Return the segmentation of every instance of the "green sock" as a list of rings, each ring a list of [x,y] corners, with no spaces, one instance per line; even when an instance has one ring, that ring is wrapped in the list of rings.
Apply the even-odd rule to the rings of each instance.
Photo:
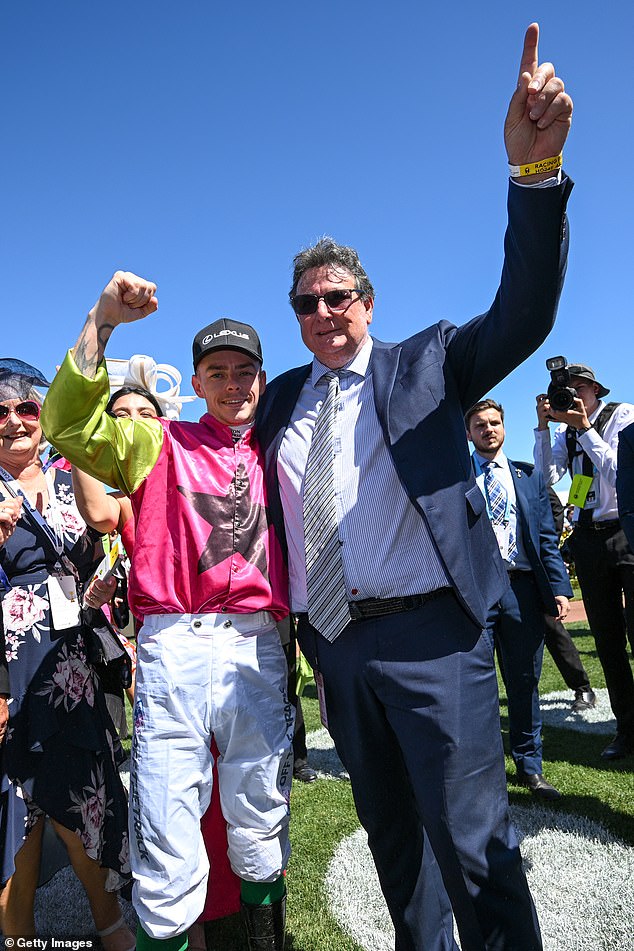
[[[159,939],[151,937],[142,927],[140,923],[137,925],[136,944],[137,951],[186,951],[188,944],[188,937],[186,932],[167,939]]]
[[[256,906],[270,905],[280,900],[286,892],[285,875],[283,874],[273,882],[252,882],[241,880],[241,899],[246,904]]]

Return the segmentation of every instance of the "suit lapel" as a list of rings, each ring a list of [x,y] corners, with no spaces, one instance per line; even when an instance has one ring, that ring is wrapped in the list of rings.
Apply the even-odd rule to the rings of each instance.
[[[528,496],[530,492],[530,479],[517,464],[508,459],[508,463],[515,491],[517,511],[519,519],[521,531],[526,545],[526,540],[531,538],[531,528],[530,505]]]
[[[278,448],[293,411],[301,390],[310,372],[311,363],[288,371],[280,382],[274,381],[267,389],[256,419],[256,429],[260,443],[264,448],[268,458],[271,452],[276,456]]]
[[[394,388],[401,352],[401,345],[387,345],[380,341],[374,340],[369,367],[372,373],[372,379],[376,410],[388,445],[394,442],[397,435],[391,431],[391,423],[389,411],[390,398]]]

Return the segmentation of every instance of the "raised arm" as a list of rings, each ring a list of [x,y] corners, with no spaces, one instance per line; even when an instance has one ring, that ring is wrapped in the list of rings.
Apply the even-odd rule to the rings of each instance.
[[[79,511],[86,523],[101,533],[106,534],[117,530],[121,517],[121,508],[118,499],[111,494],[107,493],[103,484],[77,467],[72,465],[72,476],[75,499]]]
[[[572,184],[567,178],[551,187],[522,187],[512,183],[519,180],[523,185],[539,186],[545,178],[553,178],[552,173],[525,175],[509,184],[508,206],[509,220],[504,242],[505,258],[499,289],[488,311],[452,332],[449,348],[449,363],[455,376],[462,404],[465,409],[481,398],[535,351],[552,329],[565,273],[568,243],[568,231],[565,209]],[[510,164],[525,166],[561,154],[571,123],[572,103],[551,63],[539,64],[538,53],[539,28],[532,23],[526,31],[517,84],[510,102],[505,124],[505,143]]]
[[[103,358],[106,344],[115,326],[145,317],[157,310],[156,285],[129,272],[117,271],[90,312],[73,351],[68,353],[47,394],[41,416],[42,429],[51,443],[74,465],[108,485],[119,488],[126,495],[132,494],[156,463],[163,443],[163,428],[157,420],[114,419],[105,413],[109,392],[108,374]]]
[[[553,444],[551,438],[549,423],[554,420],[550,414],[550,406],[547,394],[541,393],[536,398],[536,408],[538,424],[534,431],[534,460],[536,468],[541,472],[547,486],[555,485],[566,473],[568,468],[568,453],[565,438],[565,432],[561,429],[556,431]]]

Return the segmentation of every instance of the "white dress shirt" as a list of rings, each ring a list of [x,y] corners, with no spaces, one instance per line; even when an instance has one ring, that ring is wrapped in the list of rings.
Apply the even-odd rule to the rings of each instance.
[[[507,570],[532,570],[525,549],[522,537],[521,526],[518,522],[517,501],[515,487],[510,469],[510,462],[501,450],[492,461],[493,474],[505,489],[509,500],[509,516],[508,527],[515,540],[517,555],[512,561],[508,559],[508,544],[502,546],[498,538],[498,543],[503,561]],[[474,450],[473,456],[476,461],[476,480],[487,502],[487,511],[490,518],[489,505],[485,485],[485,477],[482,467],[490,461]]]
[[[360,352],[340,373],[341,397],[335,421],[334,485],[347,596],[350,601],[425,593],[452,584],[425,521],[410,501],[400,481],[384,438],[375,407],[372,377],[369,365],[373,342],[369,336]],[[320,378],[330,370],[314,358],[310,374],[300,394],[281,444],[278,460],[278,475],[289,554],[291,610],[304,613],[307,609],[303,509],[303,490],[305,469],[316,418],[327,391],[327,383]],[[429,464],[429,460],[420,459],[420,465]]]
[[[586,503],[586,508],[593,508],[593,521],[609,520],[618,518],[616,488],[618,433],[634,420],[634,405],[622,402],[616,409],[606,424],[602,438],[593,428],[577,436],[578,445],[592,460],[594,471],[593,485],[594,497]],[[549,430],[535,430],[534,460],[537,467],[541,469],[547,485],[554,485],[568,472],[568,453],[565,436],[567,425],[562,424],[556,428],[552,446]],[[582,474],[582,454],[574,456],[572,463],[572,475]],[[592,424],[606,404],[602,401],[588,418]],[[577,521],[580,509],[575,507],[573,521]]]

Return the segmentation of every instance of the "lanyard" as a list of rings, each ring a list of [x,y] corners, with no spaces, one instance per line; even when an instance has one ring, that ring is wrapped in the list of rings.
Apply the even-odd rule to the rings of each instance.
[[[12,586],[5,571],[0,564],[0,588],[2,588],[3,592],[6,593],[11,590]]]
[[[24,494],[18,483],[17,492],[13,486],[13,482],[17,483],[7,471],[0,466],[0,478],[4,483],[6,490],[14,497],[20,496],[23,501],[23,508],[34,524],[41,532],[44,540],[54,554],[57,562],[56,569],[76,578],[76,572],[73,565],[65,554],[63,536],[59,539],[38,510],[34,508]],[[4,571],[0,567],[0,582],[7,591],[11,589],[11,585]],[[49,485],[49,496],[55,489]]]
[[[59,558],[64,549],[63,540],[60,542],[57,537],[41,514],[36,508],[32,506],[17,482],[9,473],[0,466],[0,477],[4,482],[7,489],[13,497],[21,497],[23,501],[23,506],[50,542]],[[14,488],[14,483],[18,485],[17,489]]]

